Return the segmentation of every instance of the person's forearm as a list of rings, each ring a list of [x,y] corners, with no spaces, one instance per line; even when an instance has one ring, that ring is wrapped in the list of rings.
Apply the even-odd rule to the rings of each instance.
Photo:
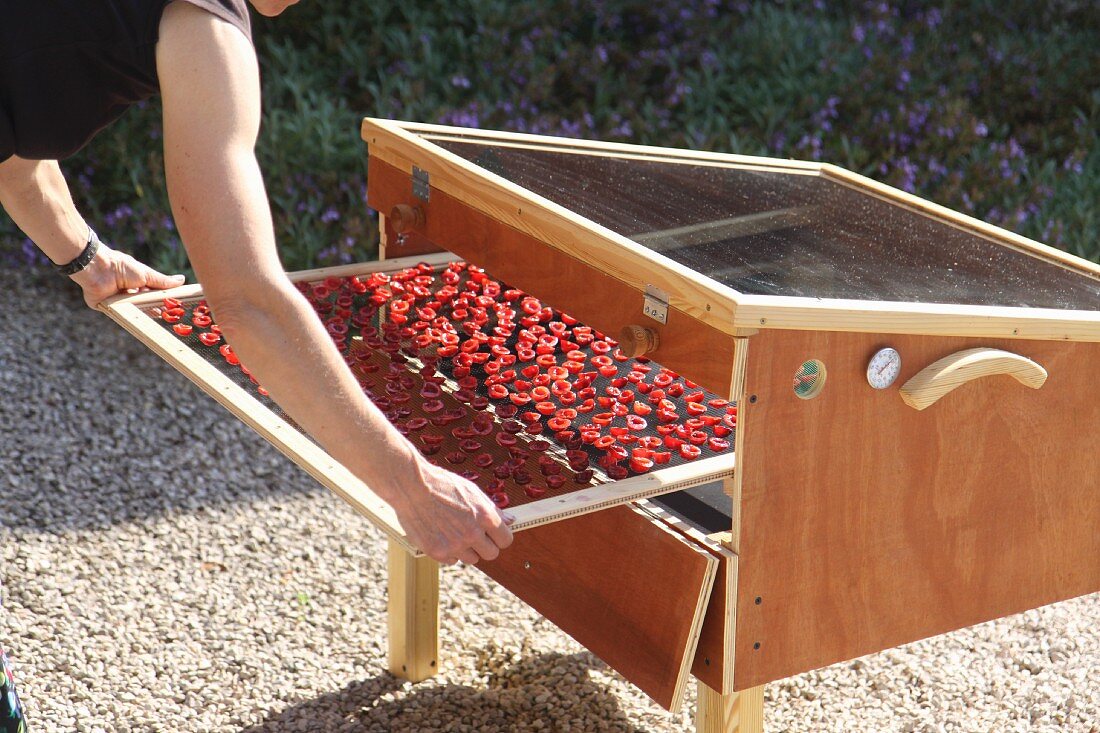
[[[0,165],[0,199],[6,211],[25,234],[56,264],[66,264],[80,255],[88,240],[88,225],[76,209],[64,178],[56,161],[29,161],[12,158]]]
[[[366,397],[307,301],[290,283],[249,284],[247,276],[238,282],[246,290],[254,287],[258,297],[253,299],[236,295],[208,298],[215,315],[235,353],[284,411],[308,432],[327,452],[364,481],[386,501],[396,506],[416,497],[409,495],[424,488],[418,473],[419,456]]]

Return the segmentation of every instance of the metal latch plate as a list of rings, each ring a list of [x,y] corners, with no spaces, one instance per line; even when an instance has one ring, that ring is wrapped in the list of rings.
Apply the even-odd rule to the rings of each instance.
[[[662,324],[667,324],[669,295],[662,290],[652,285],[646,285],[643,307],[643,314]]]
[[[428,172],[413,165],[412,174],[412,192],[414,196],[426,202],[430,200],[430,181]]]

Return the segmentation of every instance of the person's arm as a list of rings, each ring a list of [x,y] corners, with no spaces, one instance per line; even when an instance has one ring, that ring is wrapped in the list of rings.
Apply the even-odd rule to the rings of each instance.
[[[56,161],[33,161],[12,157],[0,164],[0,203],[20,228],[55,264],[64,265],[76,259],[88,243],[89,227],[75,207],[68,186]],[[82,288],[86,303],[93,308],[107,297],[129,289],[154,288],[161,289],[182,285],[183,275],[167,276],[152,269],[126,254],[101,244],[100,250],[86,269],[70,277]]]
[[[511,533],[497,508],[476,485],[427,462],[366,397],[305,298],[289,282],[278,259],[270,209],[254,149],[260,121],[260,91],[256,56],[243,33],[188,3],[172,3],[163,14],[157,58],[164,112],[165,171],[177,226],[208,301],[233,349],[279,405],[332,455],[393,506],[410,540],[432,558],[447,563],[492,559],[511,542]]]

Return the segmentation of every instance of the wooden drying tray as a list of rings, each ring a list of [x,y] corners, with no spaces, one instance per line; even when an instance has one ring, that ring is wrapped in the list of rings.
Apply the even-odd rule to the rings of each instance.
[[[149,307],[169,296],[188,302],[203,297],[200,285],[187,285],[170,290],[120,296],[106,301],[100,309],[257,432],[326,487],[332,490],[409,552],[420,554],[408,541],[393,509],[366,485],[295,426],[186,345],[146,312]],[[734,471],[733,452],[613,482],[584,487],[508,508],[514,517],[513,532],[730,477]],[[291,281],[315,281],[330,277],[347,277],[378,272],[396,272],[423,262],[439,268],[454,260],[453,255],[445,254],[398,259],[291,273]]]

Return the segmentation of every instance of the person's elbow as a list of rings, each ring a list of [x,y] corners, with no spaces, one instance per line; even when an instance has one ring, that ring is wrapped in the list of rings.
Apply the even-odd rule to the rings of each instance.
[[[252,333],[261,332],[282,314],[293,308],[299,295],[285,275],[275,278],[243,275],[230,282],[206,287],[204,291],[208,305],[225,338],[231,343],[242,333],[248,332]]]

